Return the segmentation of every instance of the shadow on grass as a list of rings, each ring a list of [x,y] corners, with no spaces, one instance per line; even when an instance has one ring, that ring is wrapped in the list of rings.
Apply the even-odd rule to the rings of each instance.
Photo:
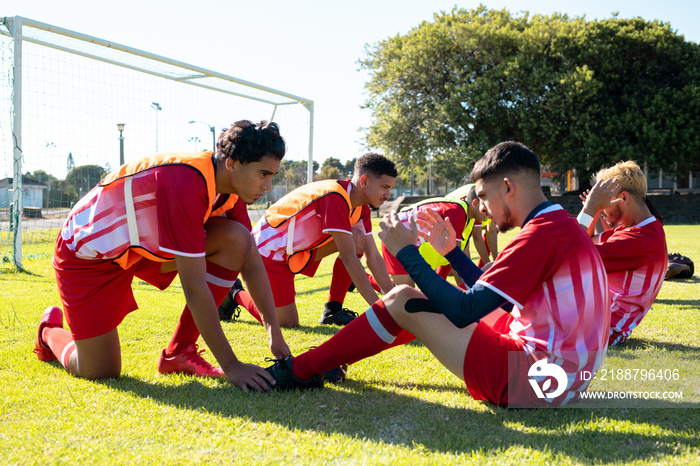
[[[687,409],[508,409],[480,403],[478,409],[445,406],[416,397],[402,394],[360,381],[349,380],[337,388],[318,390],[246,394],[223,380],[212,388],[191,377],[175,387],[129,377],[98,382],[113,389],[180,409],[190,409],[232,418],[244,418],[256,422],[270,422],[291,430],[312,431],[327,435],[338,434],[407,448],[442,453],[497,455],[512,447],[564,455],[578,462],[591,463],[655,460],[676,456],[683,450],[694,451],[700,448],[700,438],[696,435],[700,424],[700,404]],[[446,386],[418,386],[409,389],[446,391]]]
[[[330,338],[342,329],[343,327],[332,325],[320,325],[308,326],[302,325],[293,328],[294,331],[309,335],[321,335]],[[225,323],[225,325],[232,325],[230,324],[240,325],[259,326],[261,325],[258,321],[244,320],[236,320],[238,321]],[[423,346],[423,344],[417,339],[405,344],[412,346]],[[283,332],[287,329],[282,328]],[[246,312],[244,309],[240,312]],[[323,341],[319,343],[320,345]]]
[[[696,346],[691,346],[679,343],[675,343],[659,341],[655,341],[647,339],[640,339],[633,337],[631,337],[621,344],[607,349],[610,354],[624,355],[626,351],[656,349],[656,350],[685,352],[696,353],[700,353],[700,348]],[[693,355],[690,353],[689,357],[700,357],[700,354]]]

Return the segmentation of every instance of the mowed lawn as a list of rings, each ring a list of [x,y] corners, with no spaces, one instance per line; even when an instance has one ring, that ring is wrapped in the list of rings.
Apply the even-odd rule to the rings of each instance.
[[[174,329],[185,301],[178,282],[162,293],[142,282],[134,282],[134,293],[141,308],[127,317],[119,329],[122,346],[123,370],[119,380],[87,381],[70,376],[56,363],[39,362],[32,350],[39,319],[46,306],[59,304],[50,258],[51,245],[28,245],[24,261],[26,273],[15,272],[9,264],[0,265],[0,464],[455,464],[474,463],[521,464],[700,464],[700,273],[691,279],[666,282],[651,312],[624,346],[609,350],[605,367],[618,368],[678,369],[675,382],[647,382],[644,390],[683,390],[683,404],[665,400],[655,404],[638,402],[627,408],[601,402],[593,408],[575,406],[567,409],[505,409],[471,399],[462,382],[442,367],[420,343],[414,342],[352,365],[345,383],[320,390],[249,395],[225,381],[158,374],[155,363]],[[314,278],[299,277],[296,282],[302,327],[283,331],[295,355],[328,339],[338,328],[317,325],[330,282],[333,258],[327,258]],[[267,366],[268,340],[262,327],[244,312],[240,320],[223,326],[239,359]],[[669,250],[681,252],[700,264],[700,228],[696,226],[666,226]],[[357,292],[349,294],[344,305],[360,313],[367,307]],[[514,232],[500,236],[501,249]],[[607,386],[603,382],[594,381],[590,390]],[[639,389],[632,381],[624,388]]]

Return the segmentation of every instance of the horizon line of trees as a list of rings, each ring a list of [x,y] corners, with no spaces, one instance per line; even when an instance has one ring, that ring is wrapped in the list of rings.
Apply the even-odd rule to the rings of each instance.
[[[366,133],[366,146],[379,148],[402,167],[422,168],[432,158],[436,174],[454,182],[470,172],[471,166],[488,148],[504,140],[520,140],[536,152],[546,170],[562,175],[574,168],[583,183],[600,168],[625,160],[633,159],[653,172],[661,169],[679,179],[700,168],[700,69],[700,47],[672,30],[669,24],[653,20],[612,18],[592,21],[560,14],[545,15],[513,14],[506,10],[490,10],[482,5],[472,11],[459,8],[435,14],[432,21],[425,21],[408,32],[366,46],[366,55],[358,64],[371,75],[365,86],[368,94],[364,107],[372,111],[372,122]]]

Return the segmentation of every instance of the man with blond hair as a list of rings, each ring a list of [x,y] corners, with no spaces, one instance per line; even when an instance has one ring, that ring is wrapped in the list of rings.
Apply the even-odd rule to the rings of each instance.
[[[667,247],[661,217],[655,210],[647,198],[647,186],[645,174],[634,161],[626,161],[597,172],[594,187],[582,197],[584,201],[583,209],[578,216],[579,223],[586,228],[603,260],[608,277],[611,301],[611,321],[609,346],[620,344],[626,340],[648,312],[660,290],[667,268]],[[595,235],[594,227],[599,217],[605,231]]]

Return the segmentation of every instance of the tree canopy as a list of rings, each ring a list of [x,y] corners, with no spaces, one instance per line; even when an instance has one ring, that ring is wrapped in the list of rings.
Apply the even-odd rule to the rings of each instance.
[[[486,149],[503,140],[519,140],[535,150],[548,170],[563,173],[573,168],[583,177],[606,165],[631,158],[653,170],[661,168],[666,172],[686,173],[700,157],[700,47],[674,32],[669,24],[637,18],[588,21],[563,15],[514,15],[506,10],[490,10],[483,6],[472,10],[456,9],[434,15],[433,22],[424,22],[404,35],[396,35],[367,48],[361,67],[369,72],[367,108],[372,111],[373,121],[366,136],[368,145],[380,148],[395,160],[410,165],[423,164],[432,155],[437,173],[453,180],[463,177]]]

